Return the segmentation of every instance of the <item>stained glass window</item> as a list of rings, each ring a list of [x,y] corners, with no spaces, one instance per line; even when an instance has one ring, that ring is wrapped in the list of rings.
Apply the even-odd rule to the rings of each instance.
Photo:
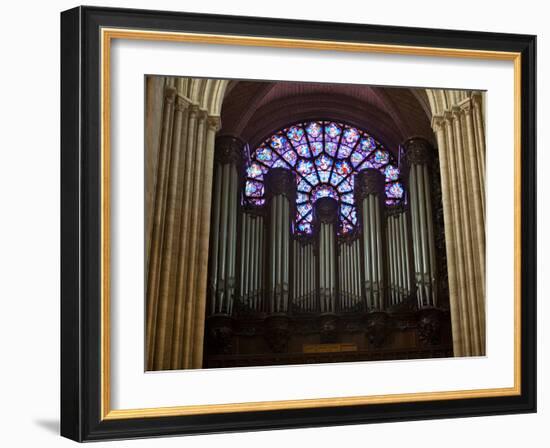
[[[365,131],[345,123],[326,120],[317,120],[293,124],[274,133],[253,151],[247,163],[244,193],[244,201],[253,206],[263,206],[265,202],[264,176],[271,168],[283,168],[296,172],[297,191],[296,198],[296,214],[293,226],[293,233],[307,235],[313,232],[313,205],[320,197],[333,197],[338,202],[339,234],[344,234],[354,231],[358,223],[354,194],[354,175],[368,169],[377,169],[385,178],[385,200],[387,205],[397,205],[405,199],[405,191],[401,179],[399,166],[392,153]]]

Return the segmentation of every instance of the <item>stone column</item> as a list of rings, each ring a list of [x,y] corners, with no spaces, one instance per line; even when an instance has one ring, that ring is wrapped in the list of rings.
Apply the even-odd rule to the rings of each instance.
[[[362,265],[367,309],[381,311],[385,309],[385,284],[383,252],[382,230],[381,219],[385,180],[383,175],[376,170],[366,170],[357,175],[355,190],[356,202],[359,207],[362,225],[363,267]]]
[[[287,313],[289,309],[289,298],[290,294],[289,287],[290,243],[291,212],[295,199],[296,184],[293,173],[285,169],[274,168],[266,176],[266,191],[270,216],[269,223],[269,293],[270,301],[269,312],[274,313]]]
[[[435,244],[433,229],[433,221],[430,173],[429,165],[431,164],[433,151],[427,141],[419,138],[407,140],[403,145],[409,169],[408,183],[413,234],[413,245],[414,249],[416,292],[419,308],[432,307],[437,307],[437,294]]]
[[[147,314],[146,318],[147,370],[160,370],[201,367],[206,275],[210,202],[212,187],[212,161],[214,150],[214,139],[219,119],[211,116],[187,98],[176,94],[175,89],[169,86],[166,91],[160,147],[158,158],[150,245],[147,268]]]
[[[455,356],[476,356],[485,354],[485,214],[484,210],[485,148],[485,141],[480,94],[473,94],[440,114],[433,117],[432,124],[438,141],[441,170],[442,192],[449,280],[449,289],[454,351]]]

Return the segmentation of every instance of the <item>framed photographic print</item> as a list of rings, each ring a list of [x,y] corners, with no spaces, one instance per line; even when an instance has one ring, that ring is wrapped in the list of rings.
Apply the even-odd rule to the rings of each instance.
[[[79,441],[529,412],[536,412],[536,321],[535,36],[132,10],[80,7],[61,14],[62,327],[61,435]]]

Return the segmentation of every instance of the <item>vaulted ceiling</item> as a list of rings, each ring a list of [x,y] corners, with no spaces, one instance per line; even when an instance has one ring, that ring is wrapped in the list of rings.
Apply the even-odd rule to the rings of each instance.
[[[395,151],[400,143],[414,136],[421,136],[434,143],[434,137],[430,124],[431,114],[425,89],[377,87],[362,85],[290,82],[246,81],[230,81],[222,105],[221,119],[222,125],[219,135],[236,135],[254,147],[273,132],[293,122],[304,120],[325,118],[345,121],[368,131],[389,149]]]

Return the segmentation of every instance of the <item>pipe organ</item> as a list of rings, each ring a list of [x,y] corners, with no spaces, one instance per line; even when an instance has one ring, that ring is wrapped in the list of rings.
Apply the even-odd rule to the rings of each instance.
[[[351,242],[343,241],[339,246],[339,267],[340,301],[340,307],[341,311],[355,312],[364,310],[364,306],[362,298],[361,277],[361,269],[360,265],[361,261],[360,250],[360,238],[356,237]]]
[[[292,294],[293,300],[293,310],[300,313],[311,313],[315,312],[317,308],[316,291],[316,257],[314,253],[314,246],[313,241],[301,241],[295,238],[293,241],[293,271],[294,273]]]
[[[437,307],[436,263],[429,164],[429,147],[414,140],[404,144],[408,169],[408,199],[398,204],[389,204],[385,199],[386,178],[378,169],[367,169],[355,174],[353,196],[357,209],[357,229],[344,235],[339,231],[338,215],[341,206],[335,197],[320,197],[313,203],[311,224],[314,230],[310,236],[293,234],[296,209],[296,176],[293,170],[274,168],[265,173],[265,201],[258,206],[249,206],[242,200],[244,144],[235,138],[223,137],[215,158],[209,275],[209,314],[229,316],[243,312],[259,315],[327,314],[387,311],[406,302],[414,301],[419,309]]]
[[[430,183],[430,176],[428,167],[431,159],[428,146],[423,140],[411,139],[404,144],[409,170],[410,209],[412,225],[412,235],[414,251],[414,265],[416,294],[419,308],[437,306],[436,263]]]
[[[408,234],[407,230],[408,226],[407,214],[404,210],[397,209],[390,212],[387,217],[386,234],[386,239],[388,243],[388,265],[389,283],[388,292],[390,304],[395,305],[401,303],[409,297],[411,290],[411,275],[409,263],[409,253]]]
[[[212,247],[211,251],[209,284],[210,296],[209,306],[211,314],[231,314],[233,310],[234,300],[236,292],[237,227],[239,179],[238,171],[242,164],[242,143],[236,139],[226,139],[222,143],[218,142],[215,159],[211,237]]]
[[[383,310],[385,306],[385,294],[383,269],[384,265],[383,260],[382,223],[380,218],[381,214],[380,208],[384,190],[384,179],[378,171],[372,170],[368,170],[359,174],[357,182],[356,193],[357,202],[360,204],[363,228],[363,251],[364,255],[363,264],[363,270],[365,274],[364,286],[367,306],[367,309]]]
[[[241,234],[240,238],[241,242],[240,267],[240,292],[239,296],[241,304],[246,310],[260,312],[265,309],[262,284],[263,284],[264,250],[264,219],[262,215],[257,215],[250,213],[243,212],[241,220]]]

